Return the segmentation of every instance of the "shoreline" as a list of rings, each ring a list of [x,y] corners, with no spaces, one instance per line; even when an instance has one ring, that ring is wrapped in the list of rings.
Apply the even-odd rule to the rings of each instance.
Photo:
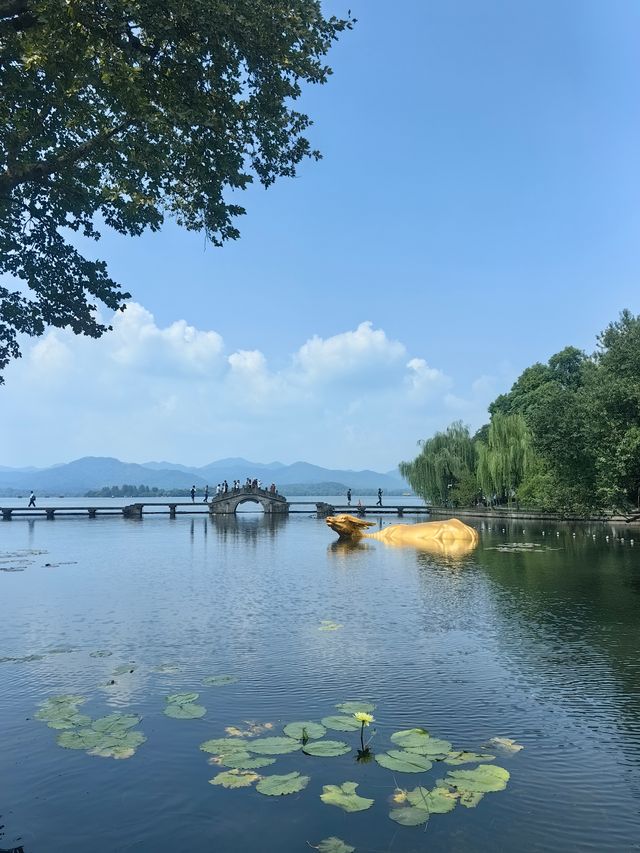
[[[464,508],[451,508],[436,506],[429,506],[431,516],[453,516],[463,518],[475,518],[488,520],[521,521],[545,521],[554,522],[607,523],[624,524],[630,526],[640,526],[640,517],[630,519],[623,515],[605,512],[591,515],[583,515],[572,513],[557,513],[538,510],[514,509]]]

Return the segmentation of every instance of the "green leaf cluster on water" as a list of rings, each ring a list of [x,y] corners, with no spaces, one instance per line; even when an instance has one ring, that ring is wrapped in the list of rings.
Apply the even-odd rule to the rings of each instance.
[[[210,763],[224,768],[209,782],[229,788],[252,787],[265,796],[281,796],[298,793],[306,789],[312,777],[297,770],[284,774],[260,775],[257,771],[276,762],[276,757],[298,754],[308,770],[307,761],[346,755],[355,748],[345,742],[326,738],[328,728],[353,733],[361,731],[361,723],[355,716],[370,715],[376,706],[368,701],[350,700],[336,705],[341,714],[325,716],[320,723],[312,720],[290,722],[284,725],[282,736],[257,736],[264,729],[260,725],[243,731],[231,726],[226,729],[237,734],[203,741],[199,749],[211,755]],[[356,745],[358,762],[374,757],[379,766],[395,773],[425,774],[437,763],[451,767],[476,764],[468,769],[451,769],[431,788],[418,786],[412,790],[396,789],[389,817],[402,826],[417,826],[426,824],[432,814],[446,814],[459,805],[469,808],[476,807],[486,793],[504,790],[509,779],[509,772],[504,768],[484,763],[496,759],[492,754],[455,749],[449,741],[434,737],[423,727],[395,731],[390,737],[390,749],[374,755],[368,747],[364,751]],[[337,807],[349,813],[368,810],[374,805],[374,800],[358,792],[359,782],[347,781],[323,786],[320,798],[323,803]],[[355,850],[340,839],[332,837],[321,842],[315,849],[330,851],[350,851]],[[523,747],[508,738],[495,738],[490,742],[505,752],[513,754]]]
[[[89,754],[107,758],[124,759],[132,757],[137,749],[147,739],[141,731],[132,731],[139,723],[141,718],[137,715],[116,713],[94,720],[89,716],[79,713],[78,707],[86,702],[85,697],[74,695],[64,695],[47,699],[35,715],[37,719],[47,723],[50,728],[62,730],[57,740],[59,745],[68,749],[84,750]]]
[[[187,692],[185,693],[178,693],[167,696],[167,704],[164,710],[164,715],[177,719],[194,719],[203,717],[206,712],[206,707],[195,703],[200,694],[193,692]]]
[[[421,443],[421,453],[412,461],[400,463],[400,470],[417,494],[437,505],[466,506],[480,499],[496,504],[516,504],[551,511],[585,513],[601,510],[637,511],[640,488],[640,333],[640,317],[623,310],[618,321],[610,323],[597,340],[597,350],[590,355],[570,345],[544,363],[537,363],[524,370],[509,392],[498,396],[489,407],[490,421],[474,435],[459,421]]]

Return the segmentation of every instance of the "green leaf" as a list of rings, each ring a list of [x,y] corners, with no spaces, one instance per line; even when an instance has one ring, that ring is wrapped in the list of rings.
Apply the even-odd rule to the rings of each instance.
[[[494,748],[498,748],[508,753],[514,753],[523,749],[524,747],[513,740],[509,738],[499,737],[493,737],[488,743],[488,745]]]
[[[454,809],[458,798],[458,794],[450,792],[448,788],[442,787],[437,787],[432,790],[420,787],[416,787],[413,791],[407,791],[406,796],[407,800],[411,806],[427,810],[431,814],[437,813],[442,814],[447,813]]]
[[[246,750],[255,753],[269,755],[287,754],[295,751],[301,748],[301,742],[292,739],[287,737],[265,737],[253,740],[247,743]]]
[[[426,757],[416,753],[412,753],[402,750],[391,750],[389,752],[375,755],[375,759],[381,766],[396,772],[401,772],[414,773],[428,771],[432,766],[432,762]]]
[[[167,663],[162,663],[154,667],[153,671],[160,674],[175,674],[181,671],[179,666],[175,664]]]
[[[202,751],[214,754],[224,753],[227,754],[234,751],[245,752],[249,741],[243,738],[229,737],[227,738],[210,739],[204,742],[199,747]]]
[[[355,793],[358,783],[350,782],[346,782],[341,785],[327,785],[323,786],[323,792],[320,796],[321,800],[326,804],[336,806],[348,812],[356,812],[365,810],[371,807],[375,803],[373,799],[364,798]]]
[[[241,769],[245,770],[262,768],[274,764],[276,760],[275,759],[262,756],[252,756],[246,752],[234,752],[227,754],[223,753],[219,755],[219,763],[230,768]]]
[[[445,763],[448,765],[460,765],[468,763],[474,763],[495,760],[495,756],[488,754],[482,754],[464,751],[459,752],[450,752],[445,759]]]
[[[394,809],[389,813],[389,817],[396,822],[404,826],[415,826],[425,824],[429,818],[429,812],[424,809],[413,807],[401,807],[403,808]]]
[[[425,755],[433,759],[444,759],[452,748],[452,744],[447,741],[429,737],[424,740],[420,745],[412,747],[408,746],[402,748],[407,751],[418,754]]]
[[[164,710],[164,714],[175,719],[191,719],[200,718],[204,716],[206,712],[206,707],[192,703],[180,704],[169,703]]]
[[[346,714],[351,715],[358,712],[372,713],[377,706],[373,703],[365,701],[354,700],[350,700],[345,702],[336,704],[336,708]]]
[[[104,733],[116,732],[132,728],[140,722],[141,718],[137,715],[128,715],[115,713],[102,718],[96,719],[90,726],[97,731]]]
[[[348,844],[336,837],[332,836],[321,841],[315,848],[322,853],[355,853],[356,848]]]
[[[461,805],[467,808],[475,808],[484,796],[484,793],[475,792],[467,791],[461,791],[459,799]]]
[[[88,754],[101,757],[112,758],[118,760],[126,759],[132,757],[135,753],[136,749],[125,745],[109,745],[111,746],[96,747],[92,749],[88,750]]]
[[[170,695],[166,697],[167,702],[173,704],[187,704],[195,702],[199,698],[199,694],[194,692],[187,692],[185,693],[178,693]]]
[[[305,788],[310,780],[309,776],[302,776],[297,772],[293,772],[285,775],[276,775],[263,777],[256,787],[259,792],[268,796],[276,796],[297,793]]]
[[[322,620],[318,630],[323,631],[335,631],[340,629],[344,626],[342,624],[336,623],[329,620]]]
[[[111,656],[113,653],[107,650],[97,650],[90,653],[90,657],[95,658],[105,658]]]
[[[258,774],[248,771],[244,771],[235,769],[217,774],[213,779],[209,780],[209,783],[215,785],[221,785],[226,788],[237,788],[248,787],[261,778]]]
[[[80,714],[73,714],[68,717],[60,717],[48,721],[47,724],[50,728],[58,730],[66,730],[81,727],[87,727],[91,725],[92,721],[89,716]]]
[[[318,723],[309,721],[293,722],[286,725],[283,730],[288,737],[298,740],[302,740],[306,736],[307,739],[315,739],[323,737],[326,732],[326,728],[322,725]]]
[[[345,754],[352,749],[344,742],[328,740],[318,740],[320,741],[309,742],[302,747],[303,752],[309,755],[323,757],[333,757]]]
[[[75,749],[88,750],[97,747],[100,743],[102,737],[100,733],[91,728],[85,728],[83,729],[76,729],[69,731],[64,731],[58,736],[57,741],[60,746],[69,749]]]
[[[238,677],[233,675],[216,675],[203,678],[203,683],[207,686],[219,687],[224,686],[238,682]]]
[[[505,789],[510,776],[506,769],[493,765],[484,764],[470,770],[449,771],[443,784],[456,788],[461,792],[465,791],[475,793],[497,792]]]
[[[401,730],[391,735],[391,741],[403,749],[408,748],[416,748],[425,744],[431,737],[427,730],[420,728],[413,728],[406,730]]]
[[[325,717],[321,721],[322,725],[329,729],[346,732],[351,731],[359,731],[362,725],[352,716],[343,716],[333,715]]]

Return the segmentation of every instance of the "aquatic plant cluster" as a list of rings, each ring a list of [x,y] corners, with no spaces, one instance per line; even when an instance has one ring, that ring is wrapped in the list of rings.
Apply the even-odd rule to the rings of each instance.
[[[510,777],[506,768],[486,763],[495,761],[495,755],[455,749],[449,741],[436,738],[422,727],[396,731],[390,737],[390,749],[374,754],[364,742],[364,728],[374,722],[372,703],[354,700],[335,705],[340,713],[327,716],[318,721],[299,721],[285,724],[282,736],[252,737],[250,732],[235,733],[238,729],[228,728],[234,735],[207,740],[200,745],[200,750],[213,755],[209,762],[224,768],[209,783],[227,788],[251,788],[266,796],[279,796],[298,793],[308,787],[311,777],[296,770],[283,775],[255,772],[275,764],[277,756],[299,752],[307,757],[328,758],[345,755],[354,749],[346,742],[325,737],[329,731],[360,733],[360,747],[356,754],[356,761],[374,760],[382,767],[397,773],[426,773],[437,764],[444,765],[442,777],[430,788],[418,786],[410,790],[396,787],[390,797],[390,819],[403,826],[426,825],[431,815],[448,813],[458,805],[468,808],[475,808],[487,793],[504,790]],[[373,807],[375,800],[358,793],[359,784],[352,780],[324,786],[319,798],[326,804],[351,812],[363,811]],[[495,738],[487,745],[506,754],[514,753],[523,748],[508,738]],[[320,843],[319,850],[354,850],[341,840],[333,838]],[[477,765],[468,769],[448,769],[471,764]]]

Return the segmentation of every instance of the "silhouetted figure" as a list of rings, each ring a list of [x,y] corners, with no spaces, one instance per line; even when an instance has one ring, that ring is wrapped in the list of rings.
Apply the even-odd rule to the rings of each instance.
[[[346,493],[347,501],[348,506],[351,506],[352,492],[353,491],[349,488]]]
[[[208,483],[205,487],[204,497],[203,502],[207,503],[208,502],[209,494],[209,490]]]
[[[196,492],[195,485],[192,485],[190,492],[191,496],[192,503],[196,502],[195,501],[195,496]]]
[[[378,499],[376,505],[381,507],[383,505],[382,502],[382,498],[383,492],[381,488],[379,488],[377,494],[378,495]]]
[[[28,508],[35,508],[36,506],[36,497],[33,491],[31,491],[29,499]]]

